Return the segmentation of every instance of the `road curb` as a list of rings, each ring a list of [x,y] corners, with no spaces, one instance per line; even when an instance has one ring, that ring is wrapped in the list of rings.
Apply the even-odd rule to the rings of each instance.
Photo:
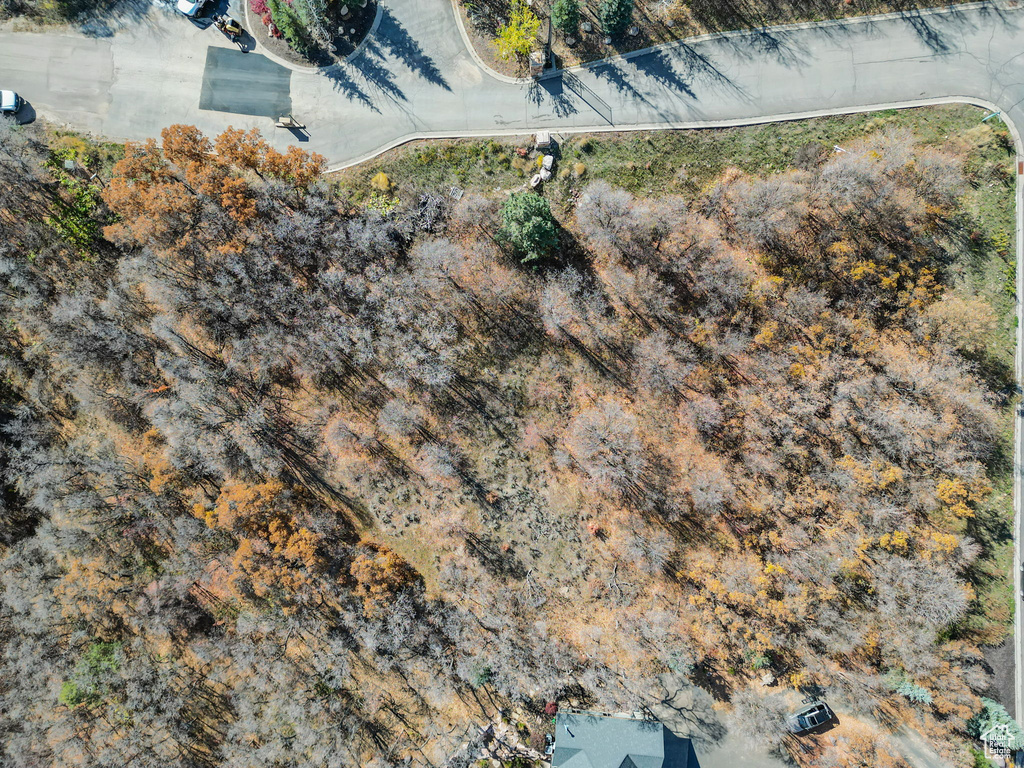
[[[870,24],[882,21],[899,20],[935,15],[943,15],[984,8],[1009,10],[1020,8],[1018,0],[980,0],[969,3],[958,3],[942,7],[925,9],[912,13],[894,12],[863,16],[853,16],[842,19],[834,19],[818,22],[799,22],[762,27],[758,29],[725,31],[680,38],[637,50],[611,56],[562,69],[555,69],[555,73],[580,71],[625,61],[671,48],[680,48],[714,40],[727,40],[739,38],[753,39],[768,37],[791,30],[824,29],[841,26],[846,27],[856,24]]]
[[[526,84],[532,81],[530,77],[517,78],[500,74],[484,62],[477,52],[466,30],[457,4],[459,0],[450,0],[450,7],[453,14],[465,48],[484,73],[497,80],[511,84]]]
[[[877,112],[889,109],[906,109],[945,104],[967,104],[999,112],[998,107],[984,99],[966,96],[951,96],[887,103],[871,104],[839,109],[820,110],[721,120],[660,122],[623,125],[606,125],[580,126],[568,128],[545,129],[554,134],[569,135],[587,133],[623,133],[641,131],[674,130],[697,130],[749,126],[769,123],[797,121],[839,115]],[[435,139],[481,138],[504,136],[529,136],[534,132],[528,129],[496,130],[421,132],[407,134],[353,160],[329,167],[326,172],[333,173],[361,164],[397,147],[412,141]],[[1014,138],[1018,151],[1024,153],[1016,127],[1000,113]]]

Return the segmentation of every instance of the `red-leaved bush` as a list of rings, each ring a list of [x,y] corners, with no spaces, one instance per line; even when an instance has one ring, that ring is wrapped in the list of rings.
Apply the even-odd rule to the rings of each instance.
[[[273,22],[271,15],[269,11],[262,16],[262,21],[267,28],[270,35],[275,38],[280,38],[284,35],[281,32]]]
[[[258,16],[262,17],[269,12],[269,10],[265,0],[249,0],[249,4],[252,11]]]

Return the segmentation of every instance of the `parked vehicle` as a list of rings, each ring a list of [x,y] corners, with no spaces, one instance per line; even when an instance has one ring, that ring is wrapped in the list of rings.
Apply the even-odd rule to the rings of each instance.
[[[805,733],[832,720],[834,715],[826,703],[818,701],[811,704],[788,716],[786,721],[791,733],[798,734]]]
[[[200,15],[206,4],[207,0],[178,0],[176,6],[178,11],[187,17],[194,18]]]
[[[22,98],[14,91],[6,90],[0,90],[0,114],[9,115],[14,115],[19,111],[24,102]]]
[[[219,30],[230,38],[234,42],[239,42],[244,31],[239,22],[232,18],[223,15],[215,17],[214,23]]]

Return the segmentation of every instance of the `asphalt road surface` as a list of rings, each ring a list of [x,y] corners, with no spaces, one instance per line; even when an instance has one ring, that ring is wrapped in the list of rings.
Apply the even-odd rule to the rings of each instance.
[[[292,71],[261,55],[220,47],[208,47],[198,109],[240,114],[271,117],[275,119],[291,113],[290,84]]]
[[[376,32],[347,63],[324,70],[291,71],[289,111],[310,130],[307,148],[325,155],[333,167],[352,163],[410,138],[528,133],[539,128],[566,131],[723,125],[956,98],[997,105],[1013,121],[1020,122],[1023,91],[1024,9],[983,4],[938,11],[731,34],[669,45],[590,66],[568,70],[537,83],[497,78],[467,51],[449,0],[387,0]],[[184,121],[213,134],[227,127],[260,127],[280,148],[294,142],[292,135],[273,126],[282,76],[278,69],[265,66],[257,53],[219,58],[232,46],[215,28],[202,29],[173,14],[154,9],[145,19],[110,37],[0,32],[0,82],[21,92],[44,117],[115,138],[143,139],[155,136],[168,124]],[[221,83],[235,88],[239,101],[222,93]]]

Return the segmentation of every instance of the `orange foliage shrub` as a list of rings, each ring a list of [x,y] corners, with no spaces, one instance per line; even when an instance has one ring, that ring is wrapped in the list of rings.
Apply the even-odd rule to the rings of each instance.
[[[354,593],[363,598],[366,615],[374,615],[382,605],[394,599],[396,595],[417,585],[421,579],[415,570],[392,550],[383,545],[363,540],[360,545],[362,551],[354,559],[350,567],[350,573],[357,583]]]

